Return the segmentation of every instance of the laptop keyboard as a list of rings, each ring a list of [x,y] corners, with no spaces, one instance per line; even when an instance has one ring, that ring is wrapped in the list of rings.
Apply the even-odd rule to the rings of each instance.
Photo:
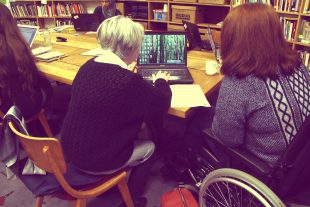
[[[165,71],[170,74],[170,77],[174,76],[181,77],[185,77],[187,74],[188,73],[184,70],[167,70],[169,71]],[[154,74],[158,71],[149,70],[145,70],[142,72],[142,76],[146,78],[147,77],[148,77],[152,78],[152,74]],[[164,71],[166,70],[161,70]]]

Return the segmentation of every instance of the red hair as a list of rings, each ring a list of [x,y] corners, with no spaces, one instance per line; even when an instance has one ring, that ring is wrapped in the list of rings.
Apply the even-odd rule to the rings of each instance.
[[[286,41],[282,32],[282,27],[280,23],[279,18],[272,7],[265,4],[254,3],[252,4],[244,4],[232,9],[225,19],[223,25],[221,32],[221,55],[223,60],[221,70],[224,75],[233,76],[241,78],[251,74],[263,79],[269,78],[276,79],[280,73],[287,75],[292,74],[296,68],[300,66],[301,60],[297,52],[291,49]]]

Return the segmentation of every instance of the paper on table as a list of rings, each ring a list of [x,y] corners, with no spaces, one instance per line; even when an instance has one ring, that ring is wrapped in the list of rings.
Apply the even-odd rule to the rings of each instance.
[[[172,108],[179,107],[193,107],[198,106],[211,107],[202,90],[199,85],[195,84],[178,84],[174,85],[170,85],[170,87],[172,91],[172,97],[171,106]]]
[[[82,54],[82,55],[87,56],[97,56],[101,55],[103,50],[102,49],[101,47],[97,47],[99,48],[95,48],[87,51],[83,53]]]

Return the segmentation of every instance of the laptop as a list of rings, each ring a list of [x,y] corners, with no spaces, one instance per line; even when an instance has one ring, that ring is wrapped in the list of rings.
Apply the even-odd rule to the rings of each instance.
[[[31,47],[38,32],[39,28],[39,26],[25,25],[17,24],[19,25],[17,25],[22,35],[26,41],[29,45]]]
[[[187,67],[187,56],[186,39],[186,35],[184,31],[164,31],[160,32],[150,31],[146,31],[141,47],[137,63],[138,69],[138,73],[142,75],[145,80],[152,82],[152,74],[154,74],[160,70],[168,72],[170,76],[168,83],[171,84],[189,84],[193,83],[193,79]]]
[[[217,60],[217,62],[221,63],[221,59],[220,50],[217,48],[220,46],[216,46],[216,45],[213,39],[212,33],[210,27],[208,27],[207,30],[207,34],[212,50],[212,51],[214,55],[215,60]]]
[[[99,24],[93,14],[88,14],[84,13],[86,14],[72,14],[71,19],[72,22],[76,31],[96,31]]]
[[[187,21],[182,21],[187,37],[187,38],[189,45],[189,49],[196,50],[203,50],[201,49],[207,50],[211,50],[211,46],[208,40],[202,40],[200,35],[198,25],[195,24]]]

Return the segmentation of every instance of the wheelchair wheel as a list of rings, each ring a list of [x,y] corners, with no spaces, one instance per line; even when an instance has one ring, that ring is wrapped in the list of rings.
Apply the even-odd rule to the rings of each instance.
[[[199,207],[238,207],[245,206],[250,207],[254,206],[261,207],[285,207],[282,201],[275,195],[273,191],[260,181],[252,176],[244,172],[234,169],[226,168],[218,169],[212,172],[206,176],[201,185],[199,193]]]

